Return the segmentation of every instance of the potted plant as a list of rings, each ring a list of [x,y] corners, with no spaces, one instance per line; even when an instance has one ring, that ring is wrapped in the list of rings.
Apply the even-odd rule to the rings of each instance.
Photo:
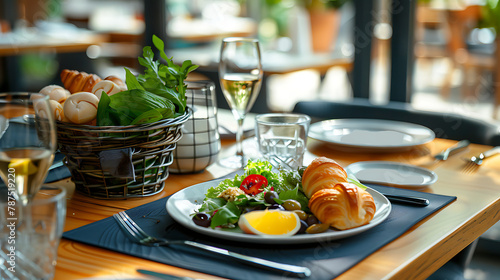
[[[340,23],[340,12],[338,11],[348,0],[303,0],[305,6],[309,14],[311,26],[312,47],[314,52],[328,52],[333,44],[335,39],[337,36]]]

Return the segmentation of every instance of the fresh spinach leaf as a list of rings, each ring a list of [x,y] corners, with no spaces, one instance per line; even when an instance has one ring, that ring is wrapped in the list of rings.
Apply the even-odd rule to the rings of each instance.
[[[241,214],[241,210],[238,208],[234,202],[227,202],[225,205],[217,209],[217,212],[212,216],[211,225],[209,225],[213,228],[224,225],[237,223]]]

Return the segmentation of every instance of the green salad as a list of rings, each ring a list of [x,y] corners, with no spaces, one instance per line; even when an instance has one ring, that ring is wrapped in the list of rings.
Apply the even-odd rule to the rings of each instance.
[[[192,219],[194,223],[200,226],[213,228],[220,227],[226,229],[236,228],[241,215],[256,210],[274,209],[294,212],[299,217],[301,225],[297,233],[317,233],[324,232],[329,228],[329,224],[323,224],[313,215],[308,207],[309,201],[302,189],[302,176],[306,166],[302,167],[297,170],[286,170],[274,171],[272,165],[267,161],[256,160],[248,162],[243,175],[237,175],[233,178],[223,180],[216,186],[209,188],[200,207],[193,215]],[[354,184],[363,189],[367,188],[352,176],[347,181]]]
[[[267,161],[255,160],[257,161],[250,161],[245,168],[243,175],[235,175],[235,178],[222,180],[218,185],[208,189],[205,198],[197,212],[193,217],[193,221],[198,225],[212,228],[219,227],[232,228],[236,226],[240,216],[244,213],[254,210],[267,209],[281,209],[286,201],[291,201],[298,202],[293,207],[306,213],[310,213],[308,206],[308,200],[302,190],[302,174],[305,167],[299,169],[294,171],[283,170],[277,172],[273,171],[273,166]]]

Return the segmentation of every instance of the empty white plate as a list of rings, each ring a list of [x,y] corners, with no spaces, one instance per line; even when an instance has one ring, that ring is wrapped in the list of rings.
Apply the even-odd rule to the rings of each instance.
[[[345,169],[348,174],[354,175],[357,179],[363,183],[371,183],[390,186],[417,189],[423,189],[436,182],[438,178],[434,171],[412,165],[395,162],[385,161],[362,161],[350,165]]]
[[[410,123],[396,121],[373,119],[335,119],[315,123],[311,125],[308,136],[312,138],[332,144],[332,146],[347,152],[395,152],[408,150],[416,146],[431,142],[435,137],[434,132],[428,128],[421,125]]]

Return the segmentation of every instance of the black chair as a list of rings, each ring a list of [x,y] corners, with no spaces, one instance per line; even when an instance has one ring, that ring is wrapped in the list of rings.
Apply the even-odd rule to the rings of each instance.
[[[297,103],[292,112],[308,114],[314,121],[329,119],[359,118],[393,120],[418,124],[428,127],[435,132],[436,137],[455,140],[468,140],[473,143],[490,145],[498,131],[498,127],[493,124],[481,120],[469,118],[461,115],[452,113],[432,112],[417,110],[407,103],[399,102],[394,101],[384,105],[373,105],[366,99],[356,99],[346,102],[318,101],[302,101]],[[496,136],[499,140],[500,140],[500,136]]]

